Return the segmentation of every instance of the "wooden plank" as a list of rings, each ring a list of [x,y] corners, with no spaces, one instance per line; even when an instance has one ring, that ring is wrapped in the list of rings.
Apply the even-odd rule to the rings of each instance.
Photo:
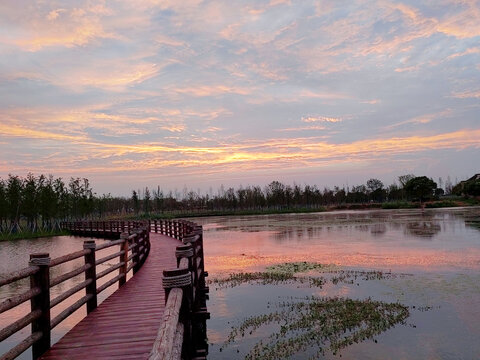
[[[179,288],[174,288],[170,291],[165,308],[165,310],[152,351],[149,360],[169,360],[172,358],[173,350],[177,328],[183,296],[183,290]]]
[[[184,336],[184,327],[182,323],[178,323],[175,336],[171,358],[173,360],[181,360],[182,351]]]

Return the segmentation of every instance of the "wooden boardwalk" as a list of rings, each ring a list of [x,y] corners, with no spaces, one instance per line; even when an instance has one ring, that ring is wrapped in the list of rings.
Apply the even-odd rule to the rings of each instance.
[[[108,298],[72,329],[43,355],[40,359],[147,359],[157,334],[165,303],[165,292],[162,286],[162,273],[164,269],[172,269],[177,267],[175,252],[176,246],[182,245],[181,241],[160,234],[150,233],[151,249],[150,254],[141,269],[136,273],[134,278],[129,281]]]

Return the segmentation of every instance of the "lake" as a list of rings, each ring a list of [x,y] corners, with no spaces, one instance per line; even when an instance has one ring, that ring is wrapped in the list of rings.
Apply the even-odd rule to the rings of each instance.
[[[345,347],[335,353],[329,349],[335,339],[326,339],[320,344],[308,344],[300,351],[292,355],[291,359],[322,358],[399,359],[480,359],[480,229],[470,224],[469,220],[480,218],[480,208],[456,208],[452,209],[420,210],[343,211],[308,214],[200,218],[193,220],[204,226],[205,261],[210,281],[210,300],[208,304],[212,319],[208,323],[208,335],[210,346],[209,359],[234,359],[253,358],[254,350],[274,348],[282,338],[277,335],[288,322],[276,324],[272,322],[248,327],[247,325],[294,303],[297,308],[313,296],[323,300],[332,298],[379,301],[386,303],[397,303],[408,309],[409,317],[372,337]],[[299,280],[273,283],[258,281],[246,281],[215,283],[211,279],[224,278],[231,273],[264,271],[266,267],[278,264],[304,261],[325,264],[334,264],[333,271],[307,275],[320,277],[325,282],[320,288]],[[237,333],[232,342],[225,343],[239,329],[244,332],[244,337]],[[302,333],[298,329],[289,336],[294,339]],[[383,275],[372,280],[367,273]],[[353,328],[345,333],[351,335],[360,329]],[[282,315],[297,320],[294,315]],[[260,351],[261,357],[269,358]]]
[[[480,219],[480,207],[467,208],[424,210],[337,211],[318,213],[251,216],[213,217],[192,219],[204,227],[205,268],[209,273],[210,289],[208,335],[210,346],[209,359],[245,359],[258,351],[265,358],[266,351],[278,345],[279,341],[297,340],[308,329],[329,332],[325,338],[312,340],[304,338],[305,345],[289,358],[296,359],[321,358],[330,359],[349,358],[364,359],[480,359],[480,229],[470,220]],[[85,238],[63,236],[51,238],[0,242],[0,273],[4,274],[25,267],[31,252],[49,252],[52,258],[81,249]],[[326,316],[320,323],[310,321],[314,317],[309,309],[325,308],[325,304],[333,305],[332,310],[339,311],[339,306],[352,306],[361,314],[366,304],[375,306],[374,312],[394,316],[396,311],[409,311],[406,318],[400,317],[387,329],[375,330],[372,335],[336,350],[333,345],[350,340],[377,325],[363,318],[343,332],[334,318]],[[280,264],[305,262],[311,268],[286,281],[261,281],[214,282],[213,279],[225,279],[232,273],[265,272],[267,268]],[[82,308],[52,331],[52,339],[56,341],[86,315]],[[0,315],[0,326],[5,326],[30,310],[27,304]],[[29,287],[27,280],[14,286],[0,289],[0,301]],[[29,326],[20,333],[0,344],[2,353],[31,332]],[[84,279],[81,275],[52,290],[52,298]],[[301,324],[304,320],[299,314],[310,318],[307,328],[297,328],[283,336],[288,326]],[[54,271],[66,272],[82,264],[83,259],[78,259],[78,263],[67,263]],[[280,323],[259,321],[274,313],[283,317]],[[100,297],[100,302],[117,287],[113,286]],[[31,351],[26,351],[20,359],[31,359]],[[341,312],[336,312],[341,321],[350,320]],[[318,270],[315,264],[330,264]],[[370,317],[372,311],[370,307],[364,313]],[[323,329],[321,324],[328,324],[328,330]]]

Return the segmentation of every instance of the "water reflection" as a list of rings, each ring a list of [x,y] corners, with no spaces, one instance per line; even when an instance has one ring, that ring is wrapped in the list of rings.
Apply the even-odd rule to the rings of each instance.
[[[411,316],[405,325],[399,325],[376,337],[377,343],[366,341],[355,344],[342,351],[343,358],[375,359],[392,358],[417,359],[435,359],[480,358],[480,347],[477,340],[480,335],[480,277],[480,228],[475,226],[480,218],[480,208],[458,209],[370,211],[237,217],[202,218],[194,220],[204,225],[206,265],[212,277],[221,277],[231,272],[243,272],[262,271],[267,265],[298,261],[332,263],[351,268],[390,270],[408,273],[413,276],[388,280],[336,284],[328,283],[320,289],[312,289],[301,286],[278,286],[244,285],[234,288],[216,290],[211,286],[209,337],[211,343],[209,359],[242,359],[260,339],[266,339],[270,335],[268,327],[244,338],[220,352],[219,348],[226,339],[231,328],[249,316],[271,313],[272,304],[304,296],[340,296],[358,299],[374,298],[381,301],[394,302],[398,301],[410,307]],[[325,354],[326,360],[339,358],[331,354]],[[306,354],[302,353],[292,359],[304,359]]]
[[[444,268],[480,268],[480,229],[466,224],[465,219],[480,218],[480,208],[462,208],[458,209],[418,210],[347,211],[324,213],[202,218],[194,220],[204,225],[207,260],[210,272],[221,271],[238,271],[248,266],[259,266],[272,263],[281,258],[291,261],[309,260],[330,263],[380,268],[409,268],[414,267],[421,270]]]

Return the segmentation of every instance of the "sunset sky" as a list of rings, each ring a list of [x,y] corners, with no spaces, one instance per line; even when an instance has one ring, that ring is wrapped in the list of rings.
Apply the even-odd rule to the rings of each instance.
[[[480,171],[480,0],[365,1],[281,1],[184,1],[10,0],[0,2],[0,179],[11,173],[24,176],[29,172],[51,174],[57,177],[88,177],[96,191],[128,196],[133,188],[160,186],[167,190],[186,187],[205,191],[212,187],[270,183],[274,181],[324,186],[360,184],[375,176],[387,185],[405,173],[462,180]]]

